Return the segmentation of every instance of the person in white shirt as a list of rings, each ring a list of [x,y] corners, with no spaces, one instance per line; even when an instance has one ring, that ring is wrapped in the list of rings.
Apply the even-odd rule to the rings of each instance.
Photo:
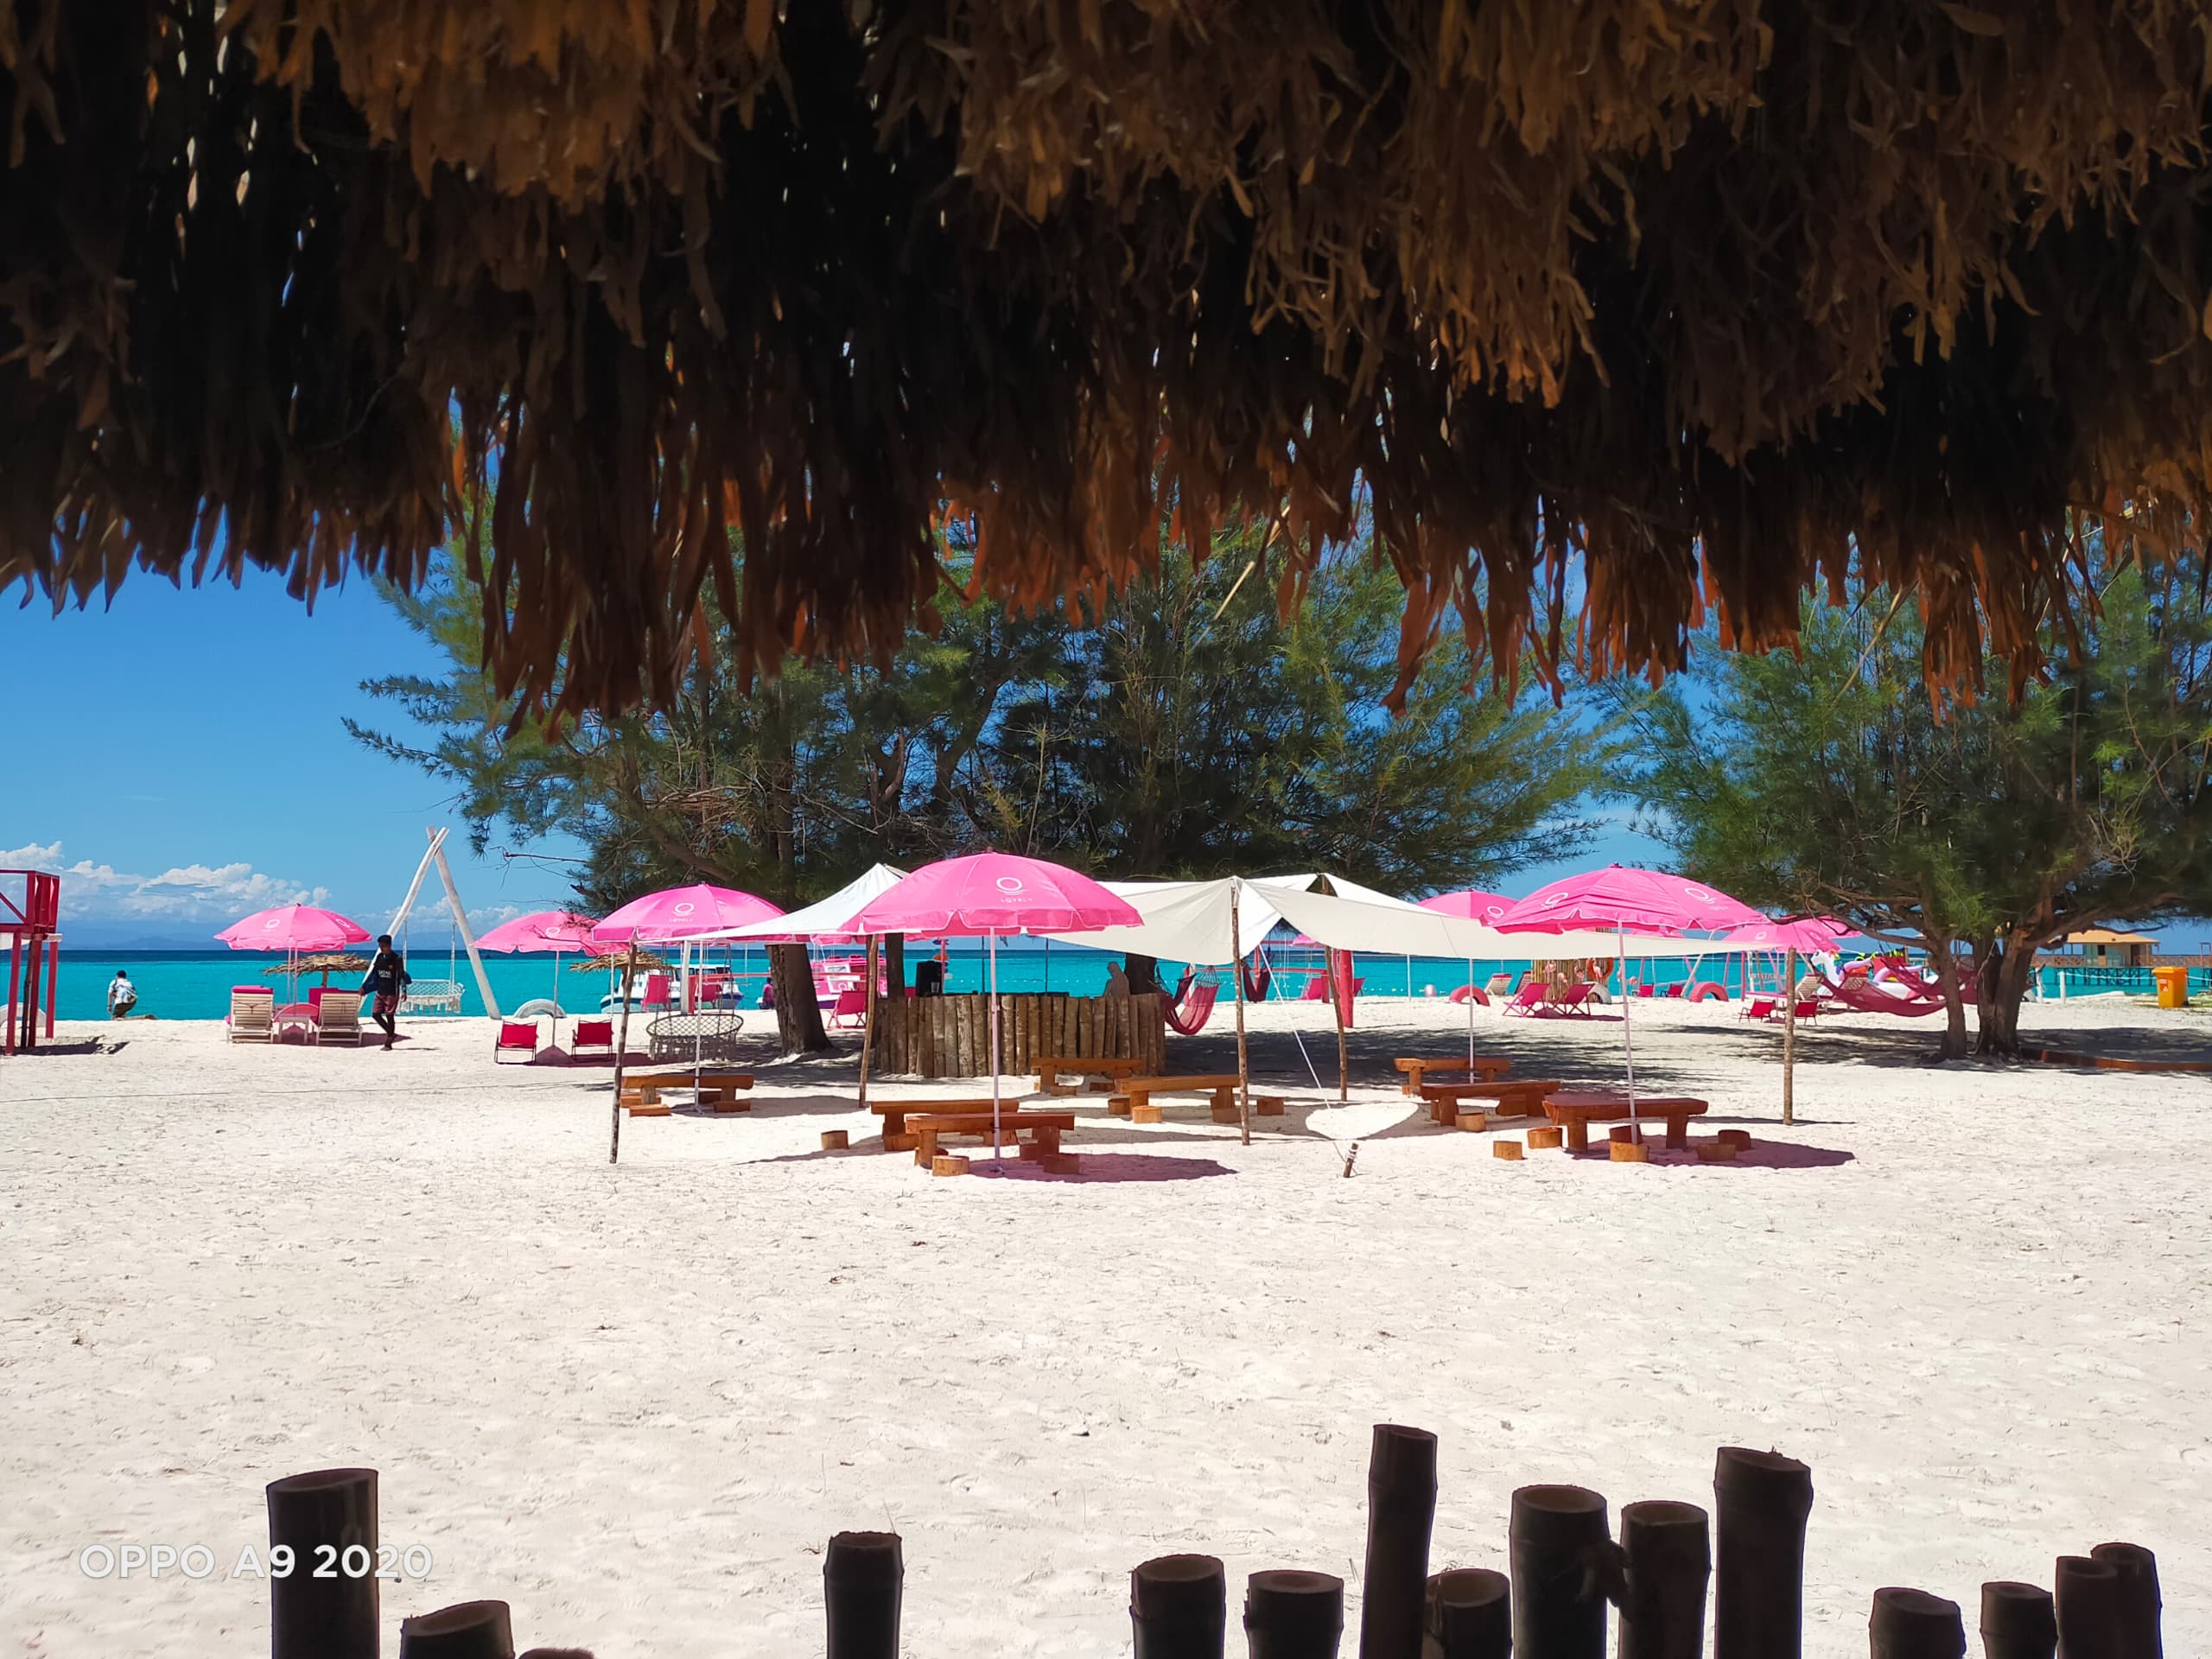
[[[137,989],[129,978],[126,970],[119,968],[107,991],[107,1002],[111,1018],[126,1018],[135,1007],[137,998]]]

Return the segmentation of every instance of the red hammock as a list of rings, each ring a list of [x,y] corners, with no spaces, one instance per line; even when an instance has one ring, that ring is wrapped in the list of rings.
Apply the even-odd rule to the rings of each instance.
[[[1169,1025],[1180,1034],[1195,1035],[1208,1022],[1218,994],[1218,987],[1211,980],[1192,984],[1186,980],[1185,986],[1178,988],[1182,994],[1165,1009],[1165,1016]]]

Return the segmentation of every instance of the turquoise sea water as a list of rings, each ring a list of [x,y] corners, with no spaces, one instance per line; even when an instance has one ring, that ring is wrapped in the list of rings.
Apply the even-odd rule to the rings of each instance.
[[[104,1018],[105,986],[119,966],[127,969],[139,991],[138,1012],[169,1019],[219,1019],[227,1012],[229,989],[236,984],[268,984],[284,993],[280,964],[249,952],[73,951],[63,950],[57,1012],[64,1020]],[[1052,990],[1089,995],[1102,992],[1114,954],[1056,944],[1050,950],[1027,941],[999,950],[998,975],[1001,988],[1013,993]],[[612,987],[609,976],[578,974],[566,960],[557,971],[550,957],[486,957],[486,970],[503,1009],[512,1011],[527,1001],[559,995],[565,1011],[592,1013]],[[1355,962],[1364,995],[1390,997],[1449,994],[1469,980],[1465,961],[1363,954]],[[416,980],[457,978],[463,988],[463,1015],[482,1014],[482,1003],[465,956],[454,965],[445,953],[417,950],[409,961]],[[1322,963],[1316,950],[1274,949],[1268,955],[1274,970],[1274,995],[1295,995]],[[948,949],[947,989],[957,992],[982,990],[986,968],[980,942],[959,941]],[[2070,994],[2119,989],[2145,995],[2153,988],[2147,969],[2130,975],[2069,973]],[[745,987],[744,1006],[755,1006],[766,970],[765,953],[756,950],[741,953],[732,964]],[[1733,994],[1741,990],[1742,958],[1713,957],[1697,965],[1697,977],[1721,983]],[[1693,962],[1685,958],[1649,963],[1649,979],[1659,985],[1688,980]],[[1478,959],[1473,965],[1476,984],[1523,963]],[[2212,988],[2212,975],[2197,969],[2190,976],[2193,993]],[[1183,964],[1163,962],[1160,972],[1171,988]],[[2045,969],[2043,995],[2057,995],[2056,976]],[[909,950],[908,977],[920,953]],[[1767,969],[1761,982],[1771,983],[1774,970]]]

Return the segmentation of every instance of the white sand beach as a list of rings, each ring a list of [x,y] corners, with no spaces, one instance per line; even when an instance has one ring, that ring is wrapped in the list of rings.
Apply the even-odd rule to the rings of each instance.
[[[1133,1127],[1084,1099],[1078,1177],[937,1179],[874,1148],[875,1121],[852,1109],[852,1059],[765,1066],[750,1114],[624,1122],[622,1164],[609,1169],[604,1071],[493,1067],[484,1025],[416,1021],[397,1052],[228,1047],[213,1023],[64,1027],[88,1051],[0,1059],[1,1648],[41,1659],[252,1652],[266,1643],[267,1586],[230,1573],[244,1546],[265,1542],[264,1482],[332,1464],[381,1470],[383,1541],[430,1552],[431,1577],[385,1586],[388,1654],[402,1615],[477,1596],[512,1601],[518,1643],[588,1645],[602,1658],[819,1652],[821,1546],[840,1528],[892,1528],[905,1535],[906,1649],[916,1655],[1125,1653],[1128,1569],[1167,1550],[1217,1553],[1231,1575],[1287,1565],[1342,1573],[1356,1624],[1370,1425],[1391,1420],[1438,1430],[1443,1464],[1433,1564],[1503,1566],[1508,1493],[1538,1480],[1708,1503],[1719,1445],[1772,1446],[1810,1463],[1817,1494],[1808,1540],[1808,1653],[1861,1655],[1872,1591],[1910,1583],[1974,1605],[1985,1579],[2049,1580],[2054,1556],[2126,1538],[2158,1552],[2170,1654],[2212,1651],[2212,1417],[2207,1412],[2212,1079],[2031,1065],[1925,1065],[1930,1027],[1866,1016],[1803,1033],[1795,1127],[1778,1124],[1780,1033],[1717,1007],[1637,1006],[1639,1080],[1711,1101],[1707,1125],[1749,1127],[1756,1150],[1738,1166],[1492,1158],[1491,1136],[1437,1129],[1390,1085],[1389,1056],[1464,1046],[1457,1009],[1374,1001],[1361,1005],[1353,1106],[1321,1111],[1284,1029],[1300,1023],[1332,1085],[1334,1047],[1320,1007],[1256,1010],[1258,1072],[1294,1100],[1247,1147],[1198,1108]],[[2101,999],[2031,1007],[2025,1022],[2057,1047],[2212,1054],[2212,1017]],[[1478,1044],[1528,1075],[1617,1083],[1621,1027],[1482,1014]],[[206,1545],[219,1565],[207,1580],[86,1578],[84,1546]],[[1170,1052],[1200,1071],[1230,1062],[1227,1010]],[[1325,1132],[1364,1136],[1350,1179]],[[961,1084],[892,1086],[915,1096],[974,1092]]]

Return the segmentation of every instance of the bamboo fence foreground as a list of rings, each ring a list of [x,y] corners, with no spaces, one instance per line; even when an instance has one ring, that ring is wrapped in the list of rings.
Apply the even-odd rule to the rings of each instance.
[[[1437,1437],[1423,1430],[1385,1424],[1375,1427],[1369,1483],[1370,1506],[1356,1652],[1370,1659],[1604,1659],[1611,1621],[1620,1659],[1702,1659],[1710,1617],[1713,1659],[1800,1659],[1804,1543],[1814,1495],[1808,1466],[1774,1452],[1724,1446],[1716,1453],[1713,1510],[1664,1499],[1625,1504],[1614,1536],[1604,1496],[1574,1485],[1527,1485],[1513,1493],[1507,1535],[1507,1572],[1468,1567],[1431,1574],[1428,1556],[1437,1497]],[[2051,1588],[2000,1580],[1980,1585],[1978,1621],[1985,1659],[2163,1659],[2156,1557],[2139,1545],[2111,1543],[2056,1560]],[[1153,1558],[1131,1570],[1132,1650],[1137,1659],[1224,1659],[1229,1640],[1227,1577],[1219,1559],[1192,1553]],[[903,1540],[891,1533],[844,1532],[830,1539],[823,1560],[826,1650],[830,1659],[899,1659],[903,1589]],[[271,1551],[289,1546],[293,1561],[377,1559],[378,1472],[339,1468],[289,1477],[267,1487]],[[317,1576],[303,1571],[272,1580],[272,1659],[378,1659],[380,1597],[374,1572]],[[1242,1619],[1251,1659],[1335,1659],[1344,1631],[1344,1581],[1323,1572],[1278,1568],[1249,1575]],[[1964,1659],[1967,1618],[1957,1603],[1917,1589],[1888,1586],[1872,1591],[1867,1629],[1871,1659]],[[401,1622],[400,1659],[517,1659],[507,1603],[466,1601]],[[537,1647],[520,1659],[591,1659],[586,1649]]]

